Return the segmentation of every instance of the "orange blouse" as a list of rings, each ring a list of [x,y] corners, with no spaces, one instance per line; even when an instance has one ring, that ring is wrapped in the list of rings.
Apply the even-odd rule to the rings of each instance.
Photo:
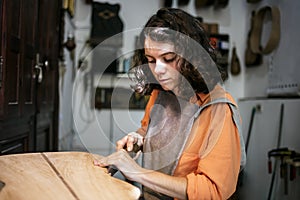
[[[227,199],[235,192],[240,166],[241,151],[240,140],[238,130],[232,118],[232,112],[228,104],[224,103],[219,103],[206,107],[201,113],[195,121],[190,135],[184,150],[180,158],[176,170],[175,168],[174,176],[183,177],[187,177],[187,195],[190,200],[211,199]],[[213,98],[225,97],[230,100],[233,104],[236,104],[230,94],[226,93],[219,85],[215,89],[208,94],[197,94],[198,98],[193,102],[201,106],[210,102]],[[149,120],[151,108],[154,104],[159,92],[158,90],[153,90],[145,111],[144,117],[141,122],[141,128],[137,131],[145,136]]]

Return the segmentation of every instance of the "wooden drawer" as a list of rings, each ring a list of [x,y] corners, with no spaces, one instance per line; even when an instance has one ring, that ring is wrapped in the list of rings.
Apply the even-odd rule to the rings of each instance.
[[[4,140],[0,141],[0,155],[12,154],[26,152],[28,149],[28,137],[25,135],[22,136],[6,140]]]

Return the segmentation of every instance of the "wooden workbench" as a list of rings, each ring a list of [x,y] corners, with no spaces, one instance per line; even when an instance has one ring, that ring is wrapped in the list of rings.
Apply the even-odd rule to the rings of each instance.
[[[121,199],[123,200],[138,199],[140,195],[140,190],[136,187],[124,181],[110,176],[105,168],[97,167],[93,165],[94,155],[84,152],[51,152],[47,153],[37,153],[19,154],[0,156],[0,180],[6,184],[0,192],[0,200],[32,200],[36,199],[41,200],[75,200],[117,200]]]

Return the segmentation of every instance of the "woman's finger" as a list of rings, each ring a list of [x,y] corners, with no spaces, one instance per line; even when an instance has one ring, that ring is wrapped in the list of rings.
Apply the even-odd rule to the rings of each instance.
[[[127,144],[126,150],[129,152],[133,150],[133,146],[136,142],[136,139],[133,137],[129,135],[128,136],[127,142],[126,146]]]
[[[127,135],[121,139],[117,141],[116,145],[116,149],[117,151],[122,149],[126,146],[124,145],[127,145],[128,135]]]

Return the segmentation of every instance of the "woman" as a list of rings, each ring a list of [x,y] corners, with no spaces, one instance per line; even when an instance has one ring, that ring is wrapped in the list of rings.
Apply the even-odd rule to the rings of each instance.
[[[141,128],[135,132],[129,134],[117,142],[117,148],[116,152],[95,162],[95,165],[103,167],[113,165],[117,167],[127,179],[143,184],[143,199],[227,199],[235,192],[238,176],[241,168],[245,163],[244,144],[239,130],[240,120],[236,104],[231,96],[223,89],[221,85],[226,76],[226,72],[219,68],[215,62],[216,58],[215,50],[211,45],[200,23],[197,19],[180,9],[162,8],[148,20],[139,37],[140,47],[135,53],[131,77],[136,83],[133,87],[136,92],[147,95],[151,95],[146,108]],[[132,151],[136,143],[143,151],[143,167],[137,164],[126,151]]]

